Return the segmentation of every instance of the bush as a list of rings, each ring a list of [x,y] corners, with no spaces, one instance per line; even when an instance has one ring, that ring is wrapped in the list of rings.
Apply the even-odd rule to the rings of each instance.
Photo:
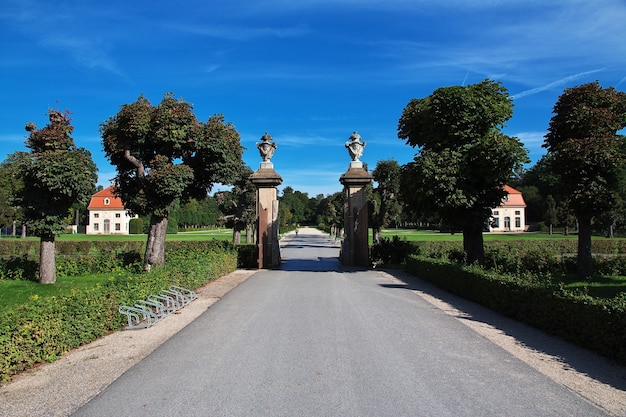
[[[204,242],[175,242],[166,247],[166,266],[147,273],[135,273],[121,269],[109,273],[110,278],[106,285],[72,291],[70,295],[61,297],[32,297],[28,303],[0,311],[0,382],[6,381],[13,375],[39,362],[54,360],[71,349],[92,341],[110,331],[120,329],[126,320],[117,310],[119,305],[131,304],[172,285],[195,289],[207,282],[235,270],[237,265],[237,252],[232,244]]]
[[[373,245],[371,252],[371,261],[374,266],[387,265],[401,265],[405,263],[408,256],[416,251],[417,247],[413,245],[405,239],[401,240],[398,236],[394,236],[391,238],[381,238],[379,243]]]
[[[258,249],[257,245],[237,245],[238,259],[237,264],[238,268],[258,268]]]
[[[512,318],[525,322],[538,328],[566,339],[626,364],[626,294],[609,300],[593,298],[584,294],[575,294],[565,290],[551,280],[549,276],[537,274],[504,274],[474,266],[463,266],[444,261],[411,255],[407,261],[407,270],[417,276],[455,294],[486,306]]]
[[[142,234],[143,232],[143,220],[140,218],[134,218],[129,221],[129,234]]]

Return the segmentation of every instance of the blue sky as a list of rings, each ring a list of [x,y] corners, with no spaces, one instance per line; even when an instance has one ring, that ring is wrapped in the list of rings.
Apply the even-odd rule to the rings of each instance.
[[[116,173],[102,153],[99,125],[142,93],[156,105],[167,91],[192,103],[200,120],[220,112],[237,127],[246,150],[244,160],[255,171],[261,160],[255,145],[267,130],[279,146],[272,160],[285,185],[313,196],[341,191],[339,176],[348,169],[350,158],[344,144],[356,129],[367,144],[362,159],[372,170],[379,160],[393,158],[402,164],[412,160],[415,151],[397,138],[397,122],[409,99],[427,96],[438,87],[476,83],[488,77],[502,82],[514,98],[514,114],[504,131],[523,140],[534,163],[543,155],[542,142],[555,102],[564,89],[592,81],[626,91],[626,3],[622,0],[368,0],[181,0],[177,1],[3,0],[0,9],[0,157],[24,149],[25,123],[32,121],[43,128],[49,108],[72,111],[76,145],[90,149],[99,168],[99,184],[108,185]]]

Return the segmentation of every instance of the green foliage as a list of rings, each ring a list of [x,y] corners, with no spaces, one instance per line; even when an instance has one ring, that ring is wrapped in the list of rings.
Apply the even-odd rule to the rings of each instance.
[[[402,113],[398,127],[398,137],[419,150],[413,162],[404,165],[401,174],[401,196],[406,206],[412,211],[430,215],[438,215],[453,230],[462,230],[469,262],[482,261],[482,244],[481,233],[491,214],[491,209],[499,205],[505,194],[503,187],[513,172],[528,160],[526,150],[518,139],[504,135],[500,130],[511,116],[513,105],[506,89],[498,82],[487,80],[474,85],[439,88],[425,98],[411,100]]]
[[[544,145],[551,156],[549,168],[557,176],[566,196],[569,208],[573,210],[578,220],[579,228],[578,272],[579,278],[583,279],[592,275],[591,242],[591,225],[593,217],[598,217],[612,210],[621,200],[619,193],[624,186],[624,163],[626,159],[626,143],[624,136],[616,134],[626,126],[626,93],[617,91],[613,88],[603,89],[597,81],[565,90],[555,105]]]
[[[116,190],[128,210],[135,214],[151,216],[148,234],[145,259],[147,267],[163,264],[163,248],[165,235],[163,219],[167,219],[180,202],[188,202],[191,198],[204,199],[215,183],[230,184],[235,180],[240,171],[242,151],[239,134],[231,123],[226,123],[222,115],[211,116],[207,122],[198,122],[191,104],[181,99],[176,99],[171,93],[165,95],[159,105],[153,106],[143,95],[135,102],[121,106],[119,112],[101,125],[101,134],[106,155],[117,169]]]
[[[194,289],[235,269],[237,264],[237,253],[235,247],[227,242],[177,242],[167,249],[168,266],[148,273],[139,274],[120,269],[111,273],[111,277],[106,284],[93,287],[74,290],[62,296],[39,297],[34,296],[22,305],[4,308],[0,312],[0,382],[6,381],[9,377],[39,362],[55,360],[71,349],[92,341],[108,332],[122,327],[124,319],[117,311],[119,305],[128,304],[173,285]]]
[[[371,261],[374,266],[383,265],[400,265],[405,263],[408,256],[416,251],[417,247],[411,243],[405,240],[401,240],[398,236],[394,236],[391,238],[381,238],[380,241],[372,246],[371,255]]]
[[[129,221],[129,234],[142,234],[143,232],[143,219],[139,218],[134,218]]]
[[[411,255],[407,262],[407,270],[417,276],[453,293],[484,305],[510,317],[530,324],[543,330],[564,338],[626,364],[626,293],[613,299],[600,299],[568,291],[539,275],[533,275],[528,273],[511,275],[487,270],[473,266],[463,266],[445,261]]]
[[[397,222],[402,211],[402,207],[399,201],[400,187],[400,180],[401,166],[394,160],[383,160],[377,162],[376,166],[372,173],[374,180],[377,184],[377,188],[374,190],[380,199],[380,205],[374,218],[374,228],[379,230],[392,224]]]
[[[49,114],[50,124],[38,131],[33,123],[28,123],[27,128],[30,134],[26,144],[31,150],[31,154],[23,154],[21,160],[21,176],[23,180],[23,188],[19,189],[18,204],[22,209],[30,229],[39,236],[54,236],[64,232],[70,208],[75,204],[86,204],[91,196],[95,187],[97,169],[91,157],[90,152],[83,148],[76,148],[70,135],[73,131],[68,114],[50,110]]]
[[[237,248],[238,257],[237,264],[238,268],[258,268],[258,249],[257,245],[238,245]]]

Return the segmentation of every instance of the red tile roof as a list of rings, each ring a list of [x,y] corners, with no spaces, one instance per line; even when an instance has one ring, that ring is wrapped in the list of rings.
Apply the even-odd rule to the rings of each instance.
[[[504,207],[526,207],[526,204],[524,200],[521,192],[505,184],[504,189],[508,194],[508,198],[503,199],[501,206]]]
[[[113,195],[114,186],[110,186],[93,195],[89,204],[88,210],[125,210],[121,199]],[[109,205],[105,204],[105,200],[108,200]]]

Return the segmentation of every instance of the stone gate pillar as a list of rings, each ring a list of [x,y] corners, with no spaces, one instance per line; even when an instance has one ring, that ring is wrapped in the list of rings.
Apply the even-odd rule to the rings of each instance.
[[[270,160],[277,146],[272,140],[271,136],[267,132],[256,145],[262,157],[262,161],[258,170],[251,175],[250,179],[257,189],[257,199],[256,203],[257,211],[257,225],[256,242],[258,250],[258,268],[267,268],[278,266],[281,260],[279,243],[278,239],[279,229],[278,213],[277,186],[282,183],[282,178],[275,172],[273,164]]]
[[[360,142],[361,136],[355,131],[350,137],[350,141],[345,144],[352,159],[348,170],[340,176],[340,181],[344,187],[345,198],[344,209],[344,237],[341,250],[340,259],[344,265],[370,267],[368,237],[368,207],[365,186],[370,184],[373,178],[367,171],[360,160],[366,142]]]

